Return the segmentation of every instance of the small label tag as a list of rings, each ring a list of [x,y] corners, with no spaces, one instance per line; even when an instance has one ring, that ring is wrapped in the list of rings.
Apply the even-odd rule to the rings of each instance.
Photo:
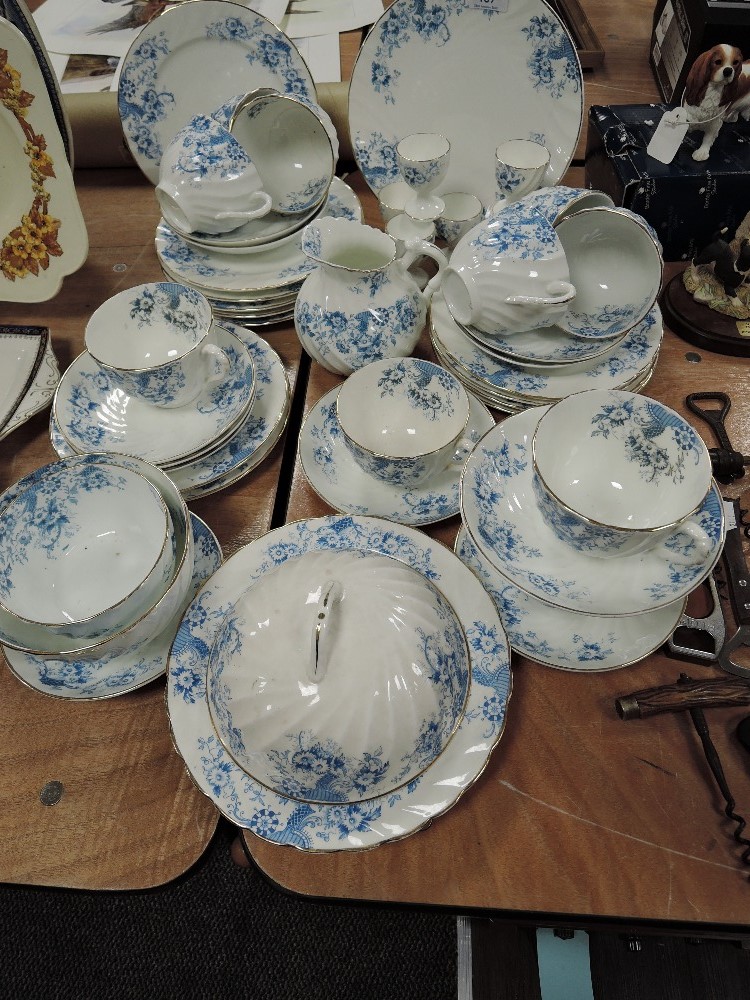
[[[735,513],[733,502],[725,499],[723,501],[725,520],[725,530],[729,531],[737,528]]]
[[[498,13],[503,13],[507,12],[509,5],[509,0],[464,0],[464,7],[474,9],[481,9]]]
[[[737,331],[741,337],[746,338],[750,337],[750,320],[737,320],[736,323]]]
[[[647,154],[665,164],[671,163],[687,133],[689,125],[686,112],[683,108],[679,107],[670,110],[663,115],[647,147]]]

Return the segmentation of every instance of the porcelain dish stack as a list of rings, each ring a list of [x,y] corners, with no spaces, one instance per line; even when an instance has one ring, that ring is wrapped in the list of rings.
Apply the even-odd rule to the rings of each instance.
[[[72,362],[56,388],[50,422],[52,444],[59,456],[101,451],[144,459],[165,471],[187,499],[207,495],[236,481],[257,466],[279,440],[289,414],[290,390],[283,364],[274,350],[257,335],[227,321],[213,322],[210,304],[196,290],[170,282],[154,282],[128,289],[108,300],[91,316],[86,333],[88,349]],[[154,368],[148,382],[141,367],[147,362],[125,363],[123,353],[131,344],[153,357],[162,334],[171,345],[173,335],[185,337],[185,360],[192,359],[196,370],[192,397],[168,403],[170,386],[186,379],[184,370],[171,371],[168,362]],[[112,350],[111,363],[102,362],[102,353]],[[142,366],[124,380],[123,371]],[[199,342],[195,343],[201,323],[204,328]]]
[[[104,699],[131,691],[164,673],[171,644],[184,609],[200,586],[221,564],[221,550],[212,532],[201,520],[188,512],[182,497],[168,476],[156,467],[138,459],[98,454],[67,458],[35,470],[0,496],[0,560],[3,570],[0,586],[0,641],[7,663],[22,682],[43,693],[70,699]]]
[[[143,28],[124,57],[118,92],[118,108],[125,139],[137,164],[154,185],[163,214],[156,231],[156,251],[165,276],[204,292],[218,317],[261,327],[291,320],[297,292],[312,266],[300,249],[300,232],[307,222],[327,215],[361,219],[361,207],[352,189],[334,175],[338,152],[337,132],[325,111],[318,105],[313,77],[293,42],[269,20],[245,6],[221,0],[170,7]]]
[[[461,480],[462,527],[456,542],[456,554],[479,575],[494,599],[513,648],[536,661],[570,670],[606,670],[638,661],[657,649],[672,633],[683,612],[688,595],[708,577],[721,554],[725,529],[721,495],[711,476],[710,460],[701,439],[680,416],[656,401],[626,391],[597,389],[574,394],[551,407],[532,407],[502,421],[482,439],[468,458]],[[548,440],[541,445],[538,429],[543,428]],[[555,461],[553,453],[572,464]],[[575,450],[564,443],[576,440]]]
[[[167,706],[174,741],[197,785],[231,821],[269,841],[309,851],[355,850],[406,837],[452,807],[481,774],[504,729],[511,684],[508,644],[494,604],[478,579],[449,550],[417,530],[372,517],[332,516],[295,522],[269,532],[238,551],[217,571],[185,612],[172,649],[168,673]]]
[[[433,298],[430,327],[432,345],[441,363],[489,405],[511,414],[530,406],[552,403],[571,393],[597,387],[638,391],[646,385],[655,366],[663,330],[656,300],[662,276],[661,248],[653,231],[641,217],[613,206],[605,194],[561,186],[533,190],[511,203],[499,201],[485,219],[464,235],[453,249],[441,292]]]

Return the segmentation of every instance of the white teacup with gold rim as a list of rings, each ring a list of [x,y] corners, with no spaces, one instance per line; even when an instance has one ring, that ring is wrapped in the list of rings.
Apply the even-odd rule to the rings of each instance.
[[[474,444],[465,436],[470,412],[470,402],[467,392],[454,376],[436,364],[415,358],[401,358],[373,362],[356,371],[340,388],[336,403],[336,411],[345,444],[360,467],[378,479],[408,488],[426,481],[454,461],[463,461]]]
[[[532,439],[534,476],[533,487],[542,517],[558,536],[579,551],[595,557],[609,558],[651,550],[660,557],[679,564],[695,565],[705,558],[712,545],[697,515],[712,485],[710,454],[699,435],[679,414],[654,399],[622,390],[591,390],[567,396],[543,413]]]

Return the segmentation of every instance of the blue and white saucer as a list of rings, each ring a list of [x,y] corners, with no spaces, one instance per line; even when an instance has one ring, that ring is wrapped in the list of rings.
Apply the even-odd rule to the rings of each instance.
[[[669,638],[680,620],[687,601],[686,597],[662,608],[641,614],[615,617],[582,614],[553,606],[521,590],[499,573],[477,550],[463,527],[456,538],[455,550],[460,559],[476,573],[495,603],[512,648],[519,653],[539,663],[566,670],[581,672],[609,671],[636,663],[655,651]]]
[[[65,372],[57,388],[53,403],[54,418],[68,445],[77,453],[102,452],[135,456],[165,468],[212,449],[229,436],[249,412],[253,402],[255,391],[252,359],[244,343],[225,328],[217,326],[216,342],[229,358],[230,365],[226,378],[205,390],[188,405],[172,408],[155,406],[128,394],[116,386],[86,350],[77,357]]]
[[[222,325],[242,341],[252,357],[255,369],[256,395],[249,413],[230,438],[220,447],[195,461],[170,469],[168,473],[186,500],[207,496],[236,482],[257,467],[270,452],[278,441],[285,427],[291,403],[291,393],[283,363],[278,355],[263,338],[253,332],[223,320]],[[57,426],[53,413],[50,419],[50,441],[59,458],[73,453]]]
[[[167,706],[174,742],[196,784],[232,822],[271,842],[290,845],[306,851],[359,850],[408,836],[451,808],[482,773],[504,729],[511,684],[508,643],[494,605],[478,579],[449,549],[419,531],[380,519],[338,515],[297,522],[272,531],[239,550],[210,579],[185,613],[172,648],[168,669]],[[463,718],[443,753],[412,783],[394,792],[356,804],[315,804],[281,796],[253,780],[229,757],[214,729],[206,697],[208,656],[225,617],[239,597],[264,574],[307,551],[360,550],[391,556],[413,567],[438,586],[453,608],[467,637],[471,663],[471,685]],[[325,748],[320,746],[321,766],[325,766]]]
[[[517,405],[537,406],[553,402],[569,394],[593,388],[619,389],[643,383],[655,362],[663,335],[663,329],[660,310],[656,305],[642,322],[600,356],[573,364],[548,366],[544,371],[527,369],[492,356],[469,338],[452,317],[441,293],[433,297],[430,312],[431,336],[434,348],[449,369],[493,406],[507,400]]]
[[[299,439],[299,455],[303,470],[312,488],[326,503],[339,512],[382,517],[405,525],[418,526],[434,523],[459,513],[459,486],[462,464],[454,463],[428,482],[408,490],[371,476],[358,465],[345,444],[336,414],[336,400],[339,390],[337,386],[324,395],[310,411],[301,429]],[[476,443],[494,424],[494,418],[480,401],[470,395],[470,411],[466,435]]]
[[[534,430],[546,407],[535,407],[501,421],[482,439],[469,456],[462,475],[460,501],[462,519],[474,545],[495,570],[521,590],[559,608],[605,616],[638,615],[674,604],[690,593],[709,575],[721,555],[724,538],[724,512],[719,490],[714,483],[696,518],[709,537],[710,553],[696,565],[672,562],[656,549],[610,559],[592,557],[573,548],[554,533],[541,516],[532,487],[533,474],[531,444]],[[695,540],[682,534],[664,543],[680,557],[691,555],[697,548]]]
[[[95,700],[109,698],[135,690],[165,673],[171,645],[185,608],[184,603],[163,631],[135,652],[103,657],[97,660],[69,661],[23,653],[3,646],[2,650],[13,673],[26,685],[42,693],[56,697],[75,700]],[[185,603],[189,602],[203,584],[222,564],[222,552],[214,533],[201,519],[190,513],[195,550],[191,588]]]

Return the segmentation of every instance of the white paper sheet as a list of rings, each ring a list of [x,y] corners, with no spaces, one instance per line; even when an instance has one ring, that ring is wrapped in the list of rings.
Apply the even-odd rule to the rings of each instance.
[[[293,39],[293,40],[310,70],[315,83],[332,83],[341,81],[341,67],[339,37],[338,33]]]
[[[73,0],[46,0],[33,15],[47,49],[56,53],[124,56],[133,40],[156,11],[171,6],[163,0]],[[253,0],[244,5],[251,7],[278,25],[283,18],[287,0]]]
[[[289,0],[286,14],[279,25],[286,34],[293,38],[338,33],[356,29],[374,23],[384,11],[382,0]]]

